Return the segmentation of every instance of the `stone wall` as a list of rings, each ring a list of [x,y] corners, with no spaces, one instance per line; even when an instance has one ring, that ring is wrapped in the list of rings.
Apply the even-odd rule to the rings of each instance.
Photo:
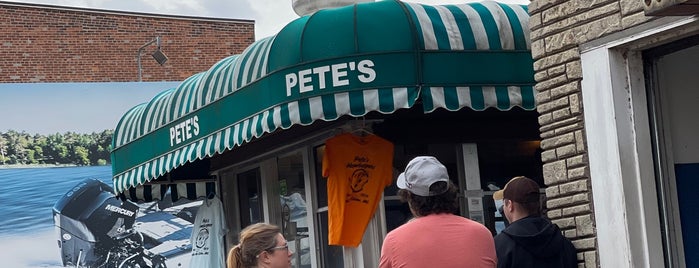
[[[108,11],[104,10],[71,8],[45,5],[0,2],[0,34],[3,38],[0,44],[0,83],[65,82],[125,82],[138,81],[137,53],[140,47],[160,36],[162,52],[170,59],[161,67],[150,55],[156,48],[155,43],[146,47],[141,56],[143,81],[181,81],[196,73],[205,71],[218,61],[230,55],[239,54],[254,41],[254,21],[248,20],[219,19]]]
[[[581,89],[582,71],[581,67],[579,45],[598,38],[643,23],[651,18],[644,16],[642,0],[532,0],[529,6],[531,35],[537,95],[540,128],[544,179],[547,186],[546,193],[547,197],[548,215],[563,230],[565,235],[571,239],[578,250],[579,267],[598,267],[598,257],[594,214],[586,147]]]

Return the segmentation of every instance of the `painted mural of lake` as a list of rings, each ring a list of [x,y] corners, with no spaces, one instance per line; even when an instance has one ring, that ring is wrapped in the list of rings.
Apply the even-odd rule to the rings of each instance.
[[[98,166],[92,167],[29,168],[23,169],[0,169],[0,210],[1,214],[0,219],[0,259],[3,263],[2,267],[61,267],[58,245],[52,215],[52,209],[55,202],[69,190],[81,181],[91,178],[97,179],[111,185],[111,166]]]

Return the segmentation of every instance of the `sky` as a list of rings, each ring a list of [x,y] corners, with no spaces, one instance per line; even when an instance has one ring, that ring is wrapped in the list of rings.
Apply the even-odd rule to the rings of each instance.
[[[132,107],[141,103],[147,102],[160,92],[178,86],[178,82],[148,83],[58,83],[0,84],[0,132],[11,130],[43,135],[68,132],[87,133],[98,132],[108,129],[114,129],[122,115]],[[10,2],[19,2],[125,11],[188,16],[255,20],[255,35],[257,39],[273,35],[280,31],[286,24],[299,17],[293,10],[291,0],[31,0],[27,1],[3,0]],[[472,2],[479,2],[479,0],[407,0],[405,1],[430,4],[450,4]],[[513,4],[529,4],[530,0],[498,0],[499,2]]]

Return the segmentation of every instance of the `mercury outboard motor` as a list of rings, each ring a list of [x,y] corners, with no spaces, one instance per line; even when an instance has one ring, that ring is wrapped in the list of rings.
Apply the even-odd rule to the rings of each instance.
[[[132,229],[138,212],[138,206],[129,202],[122,202],[114,196],[110,186],[96,179],[88,179],[83,181],[69,191],[60,199],[56,202],[53,208],[53,216],[58,236],[58,245],[61,251],[62,262],[64,266],[81,267],[112,267],[116,268],[129,267],[165,267],[163,257],[151,254],[143,246],[143,236]]]

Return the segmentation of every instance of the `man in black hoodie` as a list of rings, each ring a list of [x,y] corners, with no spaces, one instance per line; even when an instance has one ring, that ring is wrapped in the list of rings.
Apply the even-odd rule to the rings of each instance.
[[[553,267],[558,268],[577,267],[576,249],[568,239],[562,235],[558,226],[541,217],[539,195],[539,185],[528,177],[520,176],[512,179],[505,185],[504,189],[494,193],[493,198],[497,200],[503,200],[503,211],[504,215],[510,223],[501,233],[495,236],[496,253],[498,260],[498,268],[523,267],[534,267],[538,268]]]

